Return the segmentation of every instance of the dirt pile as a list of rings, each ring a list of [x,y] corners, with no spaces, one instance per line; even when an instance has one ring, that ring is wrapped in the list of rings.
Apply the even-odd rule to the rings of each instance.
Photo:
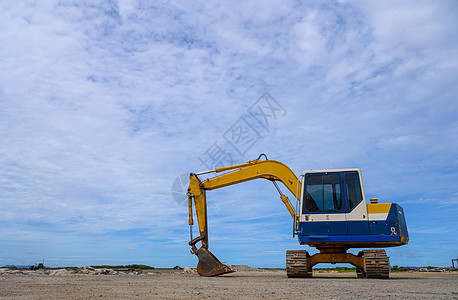
[[[250,271],[261,271],[261,269],[250,267],[246,265],[231,265],[231,269],[235,271],[239,271],[243,272]]]

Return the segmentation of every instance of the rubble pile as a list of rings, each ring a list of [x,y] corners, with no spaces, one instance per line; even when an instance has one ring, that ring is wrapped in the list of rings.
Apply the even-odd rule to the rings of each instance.
[[[162,272],[167,273],[174,270],[176,274],[197,274],[196,270],[189,267],[183,268],[178,266],[173,268],[169,271],[166,270],[162,271],[157,271],[153,272],[148,269],[119,268],[109,269],[111,268],[95,268],[91,266],[86,266],[81,268],[72,268],[50,269],[45,269],[47,268],[33,270],[29,269],[20,269],[0,268],[0,275],[27,275],[62,276],[94,275],[114,275],[123,276],[146,275],[156,275]]]
[[[7,268],[1,268],[0,271],[0,275],[6,274],[11,275],[39,275],[44,274],[44,270],[39,270],[35,271],[33,270],[19,269],[15,269],[11,270]]]
[[[82,275],[80,274],[93,275],[118,275],[119,272],[112,269],[96,269],[92,267],[88,266],[78,270],[77,271],[76,273]]]
[[[192,269],[189,267],[185,267],[183,270],[182,274],[197,274],[197,271],[193,269]]]
[[[458,268],[448,267],[440,267],[438,268],[421,268],[420,267],[419,272],[458,272]]]
[[[84,266],[86,267],[76,269],[72,268],[66,268],[49,270],[43,269],[34,270],[22,269],[16,269],[0,268],[0,275],[40,275],[59,276],[82,275],[128,275],[130,274],[135,275],[139,275],[143,273],[141,271],[123,272],[110,269],[98,269],[88,266]]]

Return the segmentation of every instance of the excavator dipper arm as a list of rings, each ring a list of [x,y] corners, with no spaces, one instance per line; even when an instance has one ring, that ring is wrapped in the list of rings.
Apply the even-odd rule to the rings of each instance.
[[[199,228],[200,236],[191,240],[189,244],[192,248],[191,252],[197,255],[199,260],[197,268],[198,273],[202,276],[214,276],[223,274],[233,272],[229,267],[221,263],[208,249],[209,244],[208,239],[207,216],[206,191],[220,188],[248,181],[259,178],[263,178],[275,182],[280,180],[297,199],[301,189],[301,183],[289,167],[277,161],[269,160],[262,160],[258,159],[241,164],[220,168],[216,168],[213,172],[217,173],[226,172],[222,174],[202,181],[198,178],[198,174],[191,173],[189,187],[187,192],[189,209],[189,225],[193,225],[193,218],[192,203],[194,202],[195,211]],[[288,198],[280,192],[281,199],[287,208],[293,219],[298,222],[296,211]],[[197,250],[195,244],[200,241],[202,246]]]

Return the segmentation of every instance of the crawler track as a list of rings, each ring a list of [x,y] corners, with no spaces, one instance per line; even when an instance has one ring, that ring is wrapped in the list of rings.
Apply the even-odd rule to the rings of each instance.
[[[286,255],[286,270],[288,278],[305,278],[312,277],[312,272],[307,270],[307,258],[309,255],[306,250],[287,250]]]
[[[375,278],[383,278],[381,279],[389,278],[389,259],[386,254],[385,250],[364,250],[360,252],[364,258],[365,266],[365,270],[360,270],[362,269],[357,268],[357,273],[358,277]]]

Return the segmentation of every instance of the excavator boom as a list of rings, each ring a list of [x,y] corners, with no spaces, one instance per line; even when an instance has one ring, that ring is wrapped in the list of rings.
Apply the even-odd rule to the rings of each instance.
[[[200,235],[196,238],[192,239],[192,228],[191,231],[191,240],[189,244],[192,248],[191,252],[197,255],[199,260],[197,268],[198,273],[202,276],[214,276],[223,274],[233,272],[229,267],[223,264],[208,250],[209,244],[208,238],[206,190],[212,190],[259,178],[263,178],[272,181],[275,185],[280,193],[280,198],[297,224],[298,219],[296,211],[287,196],[283,195],[274,181],[281,181],[293,195],[297,196],[301,189],[301,185],[296,176],[289,167],[277,161],[269,160],[260,160],[261,154],[258,159],[245,163],[204,172],[199,174],[212,173],[223,173],[202,181],[198,178],[198,174],[191,173],[188,191],[189,225],[193,226],[193,202],[195,209]],[[195,244],[200,241],[202,246],[198,249]]]

